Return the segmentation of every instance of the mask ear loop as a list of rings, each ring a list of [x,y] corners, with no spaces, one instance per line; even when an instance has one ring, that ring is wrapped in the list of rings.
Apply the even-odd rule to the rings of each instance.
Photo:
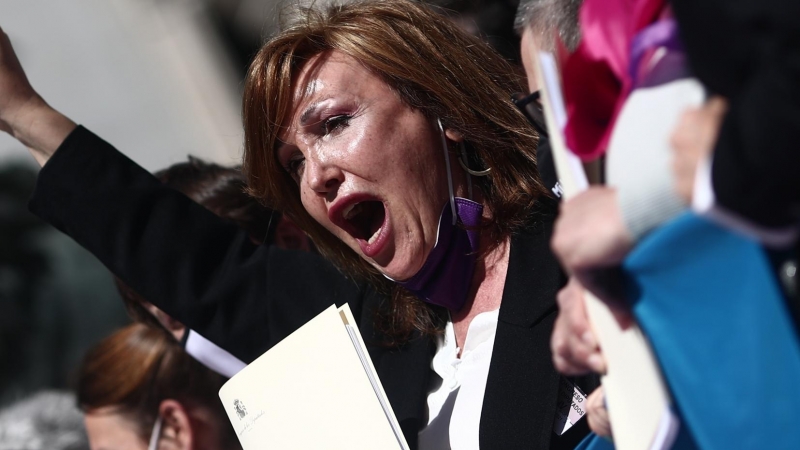
[[[148,446],[148,450],[157,450],[159,441],[161,436],[161,432],[163,421],[162,417],[159,415],[154,425],[149,442]]]
[[[444,154],[446,166],[449,195],[449,199],[451,208],[453,225],[456,225],[458,219],[454,197],[454,193],[451,170],[448,148],[444,129],[440,119],[437,117],[437,121],[440,132]]]
[[[468,186],[468,191],[469,199],[472,200],[473,198],[473,189],[471,179],[472,171],[466,167],[462,159],[466,160],[467,156],[464,142],[462,140],[459,145],[462,157],[458,159],[461,166],[465,169]]]

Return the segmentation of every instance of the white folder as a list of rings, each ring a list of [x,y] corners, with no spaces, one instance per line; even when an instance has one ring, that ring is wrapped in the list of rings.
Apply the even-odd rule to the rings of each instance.
[[[661,450],[671,446],[676,436],[679,425],[677,417],[672,413],[670,396],[653,353],[646,338],[636,323],[623,331],[607,306],[588,291],[584,295],[588,316],[605,358],[608,371],[602,378],[615,447],[620,450]],[[580,160],[567,149],[563,132],[567,119],[556,60],[551,53],[542,52],[535,58],[537,81],[541,89],[541,98],[553,156],[565,201],[586,189],[588,185]]]

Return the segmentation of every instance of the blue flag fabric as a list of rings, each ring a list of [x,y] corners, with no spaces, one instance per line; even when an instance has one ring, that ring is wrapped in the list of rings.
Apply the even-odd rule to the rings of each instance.
[[[574,450],[615,450],[615,447],[613,443],[593,433],[591,433],[585,437]],[[693,439],[693,438],[685,427],[681,427],[679,430],[673,445],[671,449],[680,450],[694,450],[699,449]]]
[[[764,250],[756,243],[693,214],[686,213],[651,233],[637,246],[624,263],[635,316],[652,344],[680,415],[682,431],[691,433],[699,447],[705,449],[800,449],[800,397],[795,393],[800,376],[800,346],[783,296]]]
[[[574,450],[614,450],[615,448],[613,444],[605,439],[600,437],[593,433],[591,433],[585,437]]]

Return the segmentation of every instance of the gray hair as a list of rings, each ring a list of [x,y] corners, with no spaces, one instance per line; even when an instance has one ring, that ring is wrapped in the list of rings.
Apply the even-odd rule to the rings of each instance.
[[[521,35],[525,28],[530,28],[536,36],[539,46],[544,50],[551,51],[555,49],[554,34],[557,31],[559,37],[569,51],[575,50],[580,41],[580,31],[578,15],[583,0],[521,0],[517,12],[514,25],[516,32]]]

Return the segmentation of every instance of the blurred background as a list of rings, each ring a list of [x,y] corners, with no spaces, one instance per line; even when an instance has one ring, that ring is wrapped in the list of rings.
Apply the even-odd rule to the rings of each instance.
[[[239,110],[242,81],[249,60],[263,41],[276,31],[284,2],[271,0],[0,0],[0,26],[9,35],[32,84],[51,105],[107,140],[151,172],[186,159],[189,154],[222,164],[234,165],[239,162],[242,139]],[[0,135],[0,408],[44,389],[69,389],[73,371],[87,347],[129,321],[107,270],[79,246],[27,212],[27,200],[35,184],[38,168],[23,147],[5,134]],[[480,1],[441,0],[432,2],[449,9],[447,16],[472,32],[483,36],[510,60],[517,61],[518,42],[511,29],[518,0]],[[4,438],[0,429],[0,450]]]

